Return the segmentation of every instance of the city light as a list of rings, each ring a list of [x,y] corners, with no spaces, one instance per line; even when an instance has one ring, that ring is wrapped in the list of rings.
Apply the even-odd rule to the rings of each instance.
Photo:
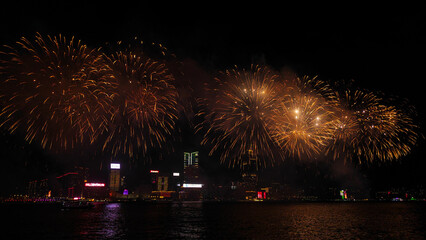
[[[347,199],[347,194],[346,190],[340,190],[340,195],[342,199],[343,200]]]
[[[178,172],[173,172],[173,176],[178,177],[176,176],[180,176],[180,173]]]
[[[85,186],[88,187],[105,187],[105,183],[85,183]]]
[[[110,166],[111,169],[120,169],[120,163],[111,163]]]
[[[184,183],[182,187],[185,188],[202,188],[203,186],[203,184],[190,184]]]

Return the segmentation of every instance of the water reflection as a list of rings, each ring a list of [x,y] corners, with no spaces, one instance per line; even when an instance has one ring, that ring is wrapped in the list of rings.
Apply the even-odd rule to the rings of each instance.
[[[421,211],[426,210],[424,205],[383,203],[320,203],[276,204],[248,204],[208,205],[203,206],[207,226],[206,231],[209,238],[220,238],[227,235],[229,239],[355,239],[424,239],[425,229],[425,215]]]
[[[173,204],[172,207],[171,215],[175,224],[174,225],[170,232],[172,238],[179,239],[201,239],[206,237],[206,230],[205,221],[203,213],[203,204],[200,202],[187,202],[185,203],[181,203]]]
[[[103,216],[103,220],[101,221],[102,227],[100,232],[99,233],[100,235],[109,239],[114,238],[116,239],[124,237],[124,232],[125,234],[126,230],[124,223],[124,218],[123,214],[121,210],[121,204],[119,203],[110,203],[105,205],[104,210],[102,216]]]
[[[120,203],[108,203],[104,204],[97,204],[94,209],[86,210],[79,210],[67,212],[63,213],[70,217],[72,216],[76,217],[76,221],[71,226],[73,225],[79,233],[76,237],[78,236],[85,239],[121,239],[125,237],[126,229],[124,222],[125,217],[122,211]]]
[[[426,233],[425,222],[426,203],[289,203],[285,204],[249,203],[208,203],[192,202],[190,203],[108,203],[96,205],[94,209],[62,211],[53,206],[0,206],[0,215],[5,223],[2,232],[2,236],[16,236],[16,239],[337,239],[341,238],[358,239],[424,239]]]

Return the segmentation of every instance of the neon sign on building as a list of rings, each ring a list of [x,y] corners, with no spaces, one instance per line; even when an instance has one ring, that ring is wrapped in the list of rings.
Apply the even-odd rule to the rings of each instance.
[[[85,183],[85,186],[88,187],[105,187],[105,183]]]
[[[203,184],[196,184],[184,183],[182,187],[185,188],[202,188]]]
[[[110,166],[111,169],[120,169],[120,163],[111,163]]]

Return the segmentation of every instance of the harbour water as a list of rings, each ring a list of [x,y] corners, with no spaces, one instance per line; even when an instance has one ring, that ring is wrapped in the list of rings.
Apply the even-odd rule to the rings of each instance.
[[[353,202],[319,203],[268,203],[264,202],[242,203],[217,203],[199,202],[177,203],[129,203],[108,203],[96,204],[94,208],[64,210],[54,204],[36,205],[32,204],[18,205],[0,205],[1,226],[3,239],[424,239],[426,235],[426,202]]]

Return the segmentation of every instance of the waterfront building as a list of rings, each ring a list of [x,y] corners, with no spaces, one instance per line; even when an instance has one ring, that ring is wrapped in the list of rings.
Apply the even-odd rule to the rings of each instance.
[[[108,194],[108,190],[105,183],[101,182],[86,182],[84,186],[85,186],[84,191],[84,197],[87,198],[99,199],[103,199],[107,198]]]
[[[158,176],[157,185],[157,190],[160,191],[168,191],[168,180],[169,178],[165,176],[160,176],[159,178]]]
[[[202,192],[203,184],[201,184],[199,170],[199,151],[193,152],[184,152],[184,162],[183,183],[178,197],[182,200],[202,200]]]
[[[150,170],[151,184],[151,191],[156,191],[158,187],[158,181],[159,171],[157,170]]]
[[[43,179],[39,180],[29,181],[27,191],[28,196],[33,197],[47,197],[51,191],[51,190],[48,183],[48,179]]]
[[[168,200],[172,199],[175,195],[176,193],[175,189],[171,188],[170,189],[170,185],[169,181],[170,177],[166,175],[162,174],[160,176],[160,172],[157,170],[150,170],[151,178],[151,187],[152,189],[150,197],[153,200]]]
[[[199,181],[199,170],[198,159],[199,153],[200,152],[197,151],[193,152],[184,152],[184,183],[198,183]]]
[[[245,199],[249,200],[257,197],[258,173],[258,159],[256,155],[254,155],[252,150],[249,150],[248,153],[243,156],[242,167],[242,173],[241,171],[242,180],[241,185],[244,190],[246,193]]]
[[[109,188],[111,192],[118,192],[120,189],[121,182],[120,173],[121,166],[120,163],[111,163],[110,166],[110,175]]]

